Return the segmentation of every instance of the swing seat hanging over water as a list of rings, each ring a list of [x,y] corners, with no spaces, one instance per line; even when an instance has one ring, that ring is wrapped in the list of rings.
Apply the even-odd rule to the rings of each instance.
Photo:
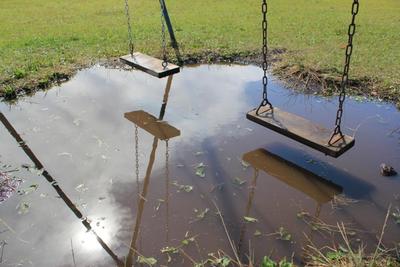
[[[354,146],[355,142],[354,138],[343,134],[341,130],[341,123],[343,112],[343,106],[346,96],[346,88],[348,80],[350,65],[350,61],[353,48],[353,39],[356,27],[355,23],[355,19],[359,9],[359,0],[353,0],[352,9],[352,19],[348,29],[348,41],[345,56],[345,63],[341,83],[338,109],[336,115],[335,127],[333,131],[322,126],[309,121],[297,115],[289,113],[272,106],[268,98],[267,89],[268,81],[267,72],[268,66],[267,57],[268,47],[267,43],[268,39],[267,28],[268,24],[267,19],[267,0],[262,0],[262,9],[263,19],[262,23],[263,43],[262,50],[263,62],[262,67],[264,72],[262,81],[263,87],[263,98],[261,104],[256,108],[247,113],[246,118],[260,125],[270,129],[312,148],[333,157],[338,157]]]
[[[247,113],[246,118],[254,122],[288,137],[332,157],[338,157],[354,146],[355,142],[354,138],[346,135],[339,137],[330,144],[329,143],[332,134],[331,130],[307,120],[304,118],[294,114],[286,112],[275,107],[274,106],[273,111],[268,111],[264,113],[266,115],[257,115],[255,109]]]
[[[120,57],[120,60],[126,64],[137,69],[149,74],[158,78],[162,78],[168,76],[179,73],[180,69],[179,66],[169,63],[164,68],[163,61],[159,59],[143,54],[139,52],[134,52],[132,55],[130,54]]]
[[[167,26],[171,40],[171,43],[174,49],[177,57],[178,62],[182,62],[180,55],[178,44],[175,37],[172,26],[166,6],[164,0],[160,0],[161,12],[161,25],[162,53],[162,60],[144,54],[139,52],[134,52],[134,46],[132,30],[130,13],[128,0],[125,0],[125,9],[127,20],[129,44],[129,54],[119,58],[124,63],[132,67],[156,77],[161,78],[175,74],[180,72],[180,67],[176,65],[172,64],[168,62],[167,53],[167,49],[165,31]]]

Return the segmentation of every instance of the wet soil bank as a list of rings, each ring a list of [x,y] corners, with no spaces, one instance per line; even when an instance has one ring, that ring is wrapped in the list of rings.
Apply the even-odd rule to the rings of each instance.
[[[272,73],[288,85],[287,86],[304,93],[318,94],[325,96],[337,95],[339,91],[341,82],[341,73],[334,69],[329,69],[323,70],[310,68],[297,64],[290,64],[285,61],[282,55],[289,52],[284,49],[274,49],[270,51],[269,60],[271,67]],[[32,95],[39,90],[44,90],[69,80],[78,71],[92,66],[98,64],[112,68],[127,68],[116,58],[104,59],[95,62],[89,62],[85,64],[78,64],[70,69],[61,71],[56,71],[44,79],[34,80],[15,79],[0,82],[0,96],[9,101],[15,100],[18,96],[27,95]],[[358,79],[349,79],[348,92],[349,95],[370,98],[393,103],[400,109],[400,94],[397,85],[383,85],[381,81],[377,78],[369,77],[363,77]],[[226,54],[212,51],[208,51],[198,54],[182,55],[183,66],[198,64],[237,64],[261,66],[262,59],[258,51],[250,51]],[[174,60],[170,60],[174,63],[177,64]]]

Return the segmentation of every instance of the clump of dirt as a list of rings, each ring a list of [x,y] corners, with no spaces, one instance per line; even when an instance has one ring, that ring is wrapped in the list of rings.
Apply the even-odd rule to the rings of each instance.
[[[0,203],[4,202],[6,200],[12,196],[16,191],[18,187],[22,182],[20,179],[18,179],[8,176],[7,173],[3,172],[0,171]]]
[[[71,70],[70,72],[54,72],[46,77],[38,80],[33,79],[27,80],[6,80],[0,83],[0,97],[4,97],[4,99],[11,102],[16,99],[20,96],[26,95],[30,95],[34,93],[39,90],[44,90],[49,88],[55,85],[58,85],[69,80],[76,72]]]
[[[275,75],[285,82],[288,86],[305,93],[315,93],[327,96],[331,96],[339,93],[341,88],[341,73],[338,73],[337,70],[317,70],[300,65],[279,64],[273,68],[273,74]],[[400,110],[400,85],[394,85],[388,88],[380,87],[382,83],[377,79],[367,77],[363,77],[358,79],[349,79],[346,90],[349,95],[353,95],[364,96],[370,98],[377,98],[385,101],[397,103],[397,106]]]

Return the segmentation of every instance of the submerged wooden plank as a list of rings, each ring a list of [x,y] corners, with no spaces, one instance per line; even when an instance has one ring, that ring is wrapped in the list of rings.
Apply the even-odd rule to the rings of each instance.
[[[124,117],[149,133],[157,138],[161,140],[165,140],[173,138],[180,135],[180,130],[179,130],[165,122],[166,121],[161,121],[152,115],[142,110],[138,110],[140,111],[135,111],[124,114]]]
[[[254,122],[286,136],[326,154],[333,157],[338,157],[349,149],[354,146],[355,141],[352,137],[345,135],[344,138],[340,139],[335,143],[331,145],[328,144],[332,131],[323,127],[323,126],[316,124],[294,114],[289,113],[274,107],[273,112],[266,112],[260,116],[256,115],[256,109],[248,112],[246,117],[250,120]]]
[[[143,54],[139,52],[134,52],[133,56],[130,54],[120,57],[120,60],[126,64],[156,77],[161,78],[178,73],[180,70],[179,66],[169,63],[165,69],[162,65],[162,60]]]
[[[243,155],[242,159],[250,164],[253,168],[264,171],[270,175],[278,179],[297,190],[302,192],[312,198],[319,203],[325,203],[333,199],[335,195],[342,193],[343,189],[342,187],[331,182],[297,165],[282,158],[263,149],[257,149]]]

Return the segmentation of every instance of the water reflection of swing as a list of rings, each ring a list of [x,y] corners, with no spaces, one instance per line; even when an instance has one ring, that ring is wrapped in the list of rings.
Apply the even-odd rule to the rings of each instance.
[[[139,236],[141,223],[147,195],[150,183],[150,178],[154,164],[157,149],[159,140],[165,141],[166,146],[165,153],[165,182],[166,188],[165,192],[166,216],[166,241],[169,241],[168,221],[169,211],[169,150],[168,141],[171,139],[180,135],[180,131],[174,127],[163,121],[167,104],[173,76],[169,76],[167,84],[165,89],[162,106],[158,118],[142,110],[125,113],[124,117],[135,124],[135,146],[136,176],[136,180],[138,193],[137,202],[137,211],[135,223],[133,229],[133,233],[127,257],[126,256],[125,266],[132,266],[136,255],[138,254],[137,243]],[[144,130],[154,136],[152,147],[145,175],[141,192],[139,186],[139,156],[138,131],[138,127]]]
[[[51,185],[60,197],[69,208],[81,222],[88,232],[92,233],[95,237],[98,242],[102,247],[111,257],[115,262],[117,266],[121,266],[124,264],[96,232],[91,226],[86,216],[85,218],[82,213],[64,192],[57,182],[49,172],[45,169],[43,165],[39,160],[34,153],[11,124],[4,115],[0,111],[0,120],[25,153],[31,160],[34,164],[37,169],[42,171],[42,175]]]
[[[334,196],[342,193],[343,189],[342,187],[315,174],[299,166],[263,149],[257,149],[246,153],[242,157],[243,161],[249,163],[254,169],[254,174],[253,179],[249,188],[249,196],[244,217],[245,216],[249,216],[253,201],[258,175],[259,177],[259,170],[262,170],[271,176],[276,178],[293,188],[304,193],[317,202],[315,214],[315,218],[319,217],[322,205],[332,200]],[[244,223],[240,232],[240,237],[238,245],[240,250],[246,230],[246,224]]]

